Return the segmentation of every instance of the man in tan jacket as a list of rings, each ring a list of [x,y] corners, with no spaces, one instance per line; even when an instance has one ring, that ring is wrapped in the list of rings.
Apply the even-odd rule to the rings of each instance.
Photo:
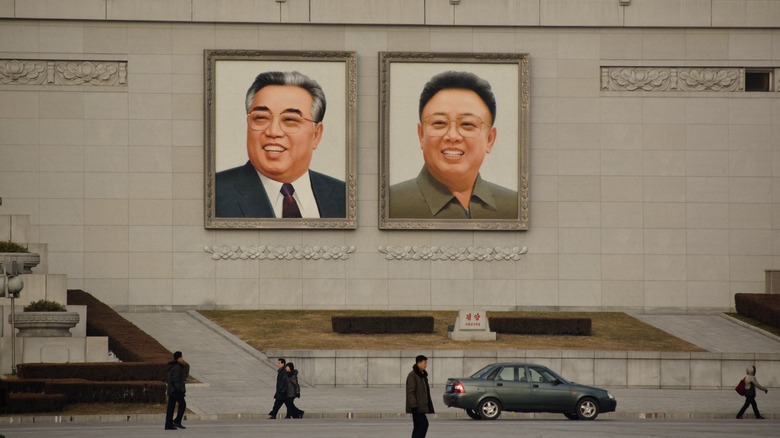
[[[412,414],[414,428],[413,426],[412,438],[425,438],[429,424],[427,419],[426,414],[431,413],[435,413],[430,394],[430,387],[428,381],[428,374],[426,370],[428,358],[423,355],[416,356],[416,363],[407,377],[406,384],[406,412]]]

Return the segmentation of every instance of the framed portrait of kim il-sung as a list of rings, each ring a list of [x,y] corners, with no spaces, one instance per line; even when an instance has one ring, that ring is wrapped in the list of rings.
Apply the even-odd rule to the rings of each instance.
[[[487,53],[442,53],[380,52],[379,57],[380,113],[380,179],[379,226],[383,229],[484,230],[528,230],[529,110],[530,91],[529,58],[527,54]]]
[[[213,229],[347,229],[356,227],[357,182],[356,167],[356,103],[357,97],[356,52],[205,50],[205,64],[205,185],[205,227]]]

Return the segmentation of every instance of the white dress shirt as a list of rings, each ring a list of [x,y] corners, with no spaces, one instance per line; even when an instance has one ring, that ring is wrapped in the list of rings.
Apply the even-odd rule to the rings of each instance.
[[[298,205],[302,218],[320,218],[318,207],[312,190],[309,172],[307,171],[298,179],[291,183],[294,189],[293,197]],[[258,175],[265,189],[275,214],[276,218],[282,218],[284,196],[281,192],[282,183],[271,179],[258,172]]]

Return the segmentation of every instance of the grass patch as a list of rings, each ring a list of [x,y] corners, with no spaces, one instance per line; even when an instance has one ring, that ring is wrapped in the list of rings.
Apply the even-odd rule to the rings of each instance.
[[[592,336],[546,336],[498,334],[497,340],[488,342],[454,341],[447,338],[447,326],[455,323],[457,311],[369,311],[273,310],[201,310],[200,313],[265,354],[270,349],[368,349],[372,350],[419,349],[492,349],[650,351],[696,352],[704,350],[621,312],[488,312],[488,316],[516,317],[586,317],[592,319]],[[331,316],[352,316],[356,315],[375,316],[399,315],[408,316],[434,316],[434,334],[389,334],[367,335],[333,333],[331,329]]]
[[[738,313],[726,313],[726,315],[751,325],[772,334],[776,336],[780,336],[780,330],[776,327],[766,324]]]

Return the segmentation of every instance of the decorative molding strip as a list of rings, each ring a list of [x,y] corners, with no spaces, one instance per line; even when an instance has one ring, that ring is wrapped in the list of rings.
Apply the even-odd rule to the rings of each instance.
[[[695,92],[702,91],[725,92],[740,92],[745,90],[745,68],[738,67],[601,67],[601,89],[611,91],[676,91]]]
[[[306,260],[345,260],[349,259],[349,254],[355,253],[355,246],[267,246],[263,245],[255,246],[233,245],[215,245],[204,247],[204,251],[211,254],[213,260]]]
[[[424,247],[426,246],[383,247],[379,246],[378,251],[384,254],[387,260],[427,260],[444,261],[448,260],[455,261],[515,261],[520,260],[520,256],[528,252],[527,247]]]
[[[58,60],[30,60],[0,59],[0,85],[48,85],[71,86],[75,85],[98,86],[119,86],[127,84],[127,61]]]

